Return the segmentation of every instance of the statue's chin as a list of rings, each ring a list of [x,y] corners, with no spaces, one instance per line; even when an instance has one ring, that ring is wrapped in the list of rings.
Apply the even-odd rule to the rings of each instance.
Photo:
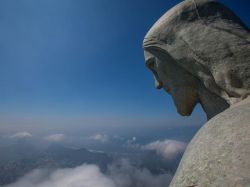
[[[190,116],[192,113],[193,109],[178,109],[177,107],[177,111],[180,115],[185,116]]]
[[[193,97],[189,97],[191,98],[187,98],[183,100],[182,101],[181,103],[178,99],[178,101],[175,101],[175,105],[177,109],[177,111],[180,115],[185,116],[190,116],[192,113],[194,108],[197,103],[196,99]]]
[[[183,116],[190,116],[192,113],[194,108],[198,101],[198,94],[196,90],[191,88],[185,87],[180,88],[182,89],[176,89],[175,92],[170,93],[173,99],[178,113]]]

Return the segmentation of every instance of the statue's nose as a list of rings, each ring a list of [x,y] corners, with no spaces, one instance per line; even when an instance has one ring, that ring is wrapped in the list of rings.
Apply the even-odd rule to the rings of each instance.
[[[158,89],[161,89],[162,87],[162,82],[160,81],[154,76],[155,83],[155,87]]]

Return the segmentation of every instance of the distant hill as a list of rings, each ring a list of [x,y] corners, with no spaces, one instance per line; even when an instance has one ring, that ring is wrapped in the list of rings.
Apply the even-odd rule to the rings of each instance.
[[[68,167],[69,168],[78,166],[84,163],[89,164],[95,164],[99,166],[101,170],[105,171],[107,166],[112,160],[108,155],[104,153],[94,152],[89,151],[86,149],[77,149],[69,148],[56,144],[50,145],[46,151],[40,151],[30,144],[26,143],[18,143],[10,146],[0,147],[0,185],[3,185],[11,183],[15,181],[19,178],[23,176],[34,169],[41,168],[49,168],[53,169],[62,168]]]
[[[18,141],[9,145],[5,145],[0,147],[0,165],[9,163],[15,161],[19,161],[23,159],[30,159],[35,157],[39,157],[41,154],[42,153],[31,144],[25,141]]]
[[[174,174],[181,157],[181,155],[173,160],[167,160],[162,157],[151,151],[121,152],[104,153],[99,151],[92,151],[82,148],[72,148],[63,146],[59,144],[52,144],[47,148],[41,151],[31,144],[27,142],[19,142],[6,146],[0,146],[0,186],[8,184],[15,182],[18,178],[22,177],[29,172],[35,169],[49,169],[68,168],[72,168],[84,164],[94,164],[99,166],[103,173],[107,172],[108,165],[118,160],[123,158],[127,159],[137,168],[147,168],[152,174],[156,174],[167,173]]]

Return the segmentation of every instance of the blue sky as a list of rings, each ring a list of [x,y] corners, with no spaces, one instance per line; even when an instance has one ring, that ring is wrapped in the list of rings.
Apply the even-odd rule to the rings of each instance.
[[[42,124],[42,120],[46,121],[47,126],[58,124],[55,129],[68,126],[59,121],[69,120],[72,124],[75,120],[82,119],[95,121],[101,126],[108,126],[111,122],[120,123],[125,126],[129,123],[143,126],[171,124],[175,123],[180,124],[186,122],[177,113],[170,96],[154,88],[154,82],[151,74],[144,65],[142,42],[144,35],[156,20],[170,8],[181,1],[177,0],[83,0],[0,0],[0,85],[1,89],[0,96],[0,129],[6,129],[9,122],[15,129],[19,125],[21,129],[32,128],[25,120],[30,119],[38,124]],[[235,11],[249,26],[249,0],[243,0],[239,2],[230,0],[220,0]],[[198,125],[204,122],[205,117],[199,106],[195,111],[194,116],[186,123]],[[25,125],[21,125],[20,118]]]
[[[110,115],[116,114],[147,113],[163,111],[157,109],[166,98],[162,97],[153,89],[151,76],[144,67],[143,60],[143,52],[141,46],[143,37],[152,24],[171,4],[163,1],[156,3],[140,1],[103,1],[99,0],[73,1],[68,0],[56,1],[52,0],[41,1],[25,0],[23,1],[1,1],[1,22],[4,28],[1,32],[2,49],[0,53],[1,63],[1,106],[3,113],[6,109],[11,113],[27,113],[31,115],[39,113],[65,113],[65,115],[100,114],[108,113]],[[173,1],[171,5],[175,5],[178,1]],[[152,16],[149,12],[155,12]]]

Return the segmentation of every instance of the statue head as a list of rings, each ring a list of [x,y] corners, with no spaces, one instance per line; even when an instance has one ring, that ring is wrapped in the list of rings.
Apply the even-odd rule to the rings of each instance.
[[[185,0],[164,14],[152,27],[144,38],[143,44],[146,66],[153,72],[157,88],[162,88],[172,96],[179,113],[183,115],[190,115],[194,107],[197,103],[201,103],[205,109],[208,104],[211,109],[220,103],[222,107],[219,110],[210,115],[210,117],[224,110],[231,105],[244,99],[250,94],[250,39],[248,27],[229,9],[215,0]]]

